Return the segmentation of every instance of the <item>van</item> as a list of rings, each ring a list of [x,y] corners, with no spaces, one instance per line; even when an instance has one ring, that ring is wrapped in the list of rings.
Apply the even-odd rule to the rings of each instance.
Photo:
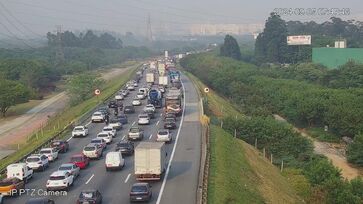
[[[26,163],[14,163],[16,164],[11,164],[7,166],[7,178],[10,178],[15,177],[21,179],[19,180],[24,180],[26,183],[33,175],[33,169],[27,166]]]
[[[123,168],[125,164],[125,162],[122,156],[121,152],[110,152],[108,153],[107,153],[105,161],[106,170],[108,171],[109,170],[115,169],[119,170]]]

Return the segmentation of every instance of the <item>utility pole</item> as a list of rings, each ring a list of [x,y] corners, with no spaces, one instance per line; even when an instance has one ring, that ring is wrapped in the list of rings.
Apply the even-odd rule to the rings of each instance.
[[[56,57],[55,62],[56,66],[60,66],[59,65],[63,64],[64,60],[64,53],[62,45],[62,36],[61,38],[62,32],[62,27],[61,25],[57,25],[56,27],[57,31],[56,29],[57,34],[56,45]]]
[[[151,25],[151,19],[150,14],[148,14],[147,25],[147,39],[150,44],[153,40],[152,30]]]

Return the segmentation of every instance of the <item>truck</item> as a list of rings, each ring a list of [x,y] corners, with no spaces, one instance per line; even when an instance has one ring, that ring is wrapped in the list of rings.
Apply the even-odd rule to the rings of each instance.
[[[155,89],[151,89],[148,94],[148,102],[149,104],[153,104],[155,108],[161,108],[162,106],[162,95],[160,91],[161,90]]]
[[[176,70],[170,70],[169,73],[169,75],[171,82],[176,82],[180,81],[180,72]]]
[[[141,181],[160,180],[167,167],[167,154],[164,142],[140,142],[135,149],[134,168],[135,172],[136,180]]]
[[[156,63],[157,62],[154,61],[150,62],[150,69],[156,69]]]
[[[165,99],[165,112],[172,112],[179,116],[182,114],[182,102],[183,95],[181,89],[177,89],[176,87],[171,87],[166,94]]]
[[[155,82],[154,75],[154,73],[150,73],[152,72],[146,74],[146,82],[152,84]]]
[[[158,71],[160,75],[164,75],[166,69],[166,65],[163,63],[158,63]]]
[[[168,85],[168,77],[166,76],[159,76],[159,85],[161,85],[165,87]]]

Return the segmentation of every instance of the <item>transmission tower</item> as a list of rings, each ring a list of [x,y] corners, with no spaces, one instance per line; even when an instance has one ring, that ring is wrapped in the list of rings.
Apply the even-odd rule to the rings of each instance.
[[[62,27],[61,25],[57,25],[56,27],[57,31],[56,29],[57,34],[56,45],[56,55],[55,62],[57,66],[63,64],[64,60],[64,53],[62,45],[62,36],[61,38],[62,32]]]
[[[148,14],[147,25],[147,39],[150,44],[153,40],[152,30],[151,25],[151,19],[150,14]]]

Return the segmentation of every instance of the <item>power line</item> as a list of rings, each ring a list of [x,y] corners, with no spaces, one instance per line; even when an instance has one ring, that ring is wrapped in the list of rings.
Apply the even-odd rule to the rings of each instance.
[[[1,25],[15,38],[20,41],[24,44],[30,48],[35,49],[35,48],[26,43],[24,40],[18,37],[17,36],[17,35],[12,32],[7,26],[0,21],[0,25]]]

